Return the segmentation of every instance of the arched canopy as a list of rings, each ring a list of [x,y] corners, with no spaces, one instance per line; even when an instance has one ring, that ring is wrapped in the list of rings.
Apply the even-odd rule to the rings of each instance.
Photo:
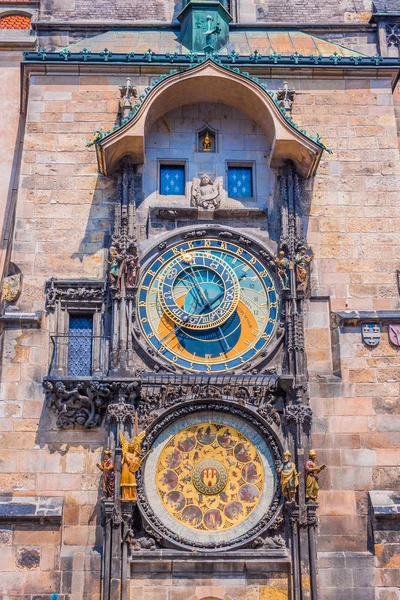
[[[105,174],[110,174],[118,168],[119,162],[124,156],[131,156],[135,163],[140,164],[144,162],[145,144],[145,136],[158,119],[175,108],[196,102],[210,102],[226,104],[243,112],[258,123],[271,145],[270,166],[275,167],[281,166],[285,160],[293,160],[300,175],[308,178],[315,172],[323,150],[322,146],[312,140],[288,123],[268,93],[257,83],[241,74],[224,68],[211,60],[207,60],[199,65],[185,71],[176,73],[164,79],[153,88],[144,100],[137,114],[125,125],[104,138],[96,144],[100,171]]]

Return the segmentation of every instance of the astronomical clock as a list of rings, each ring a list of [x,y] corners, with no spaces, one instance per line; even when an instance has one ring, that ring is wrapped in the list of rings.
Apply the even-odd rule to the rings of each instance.
[[[138,320],[146,349],[171,369],[200,374],[220,374],[241,370],[267,356],[275,342],[279,320],[280,304],[277,286],[268,265],[255,250],[232,241],[210,235],[168,244],[164,250],[150,256],[143,271],[138,290]]]
[[[141,273],[137,294],[137,341],[162,371],[175,373],[178,380],[181,372],[193,382],[234,380],[240,372],[252,378],[268,360],[282,338],[279,288],[274,275],[273,258],[254,241],[210,227],[207,232],[180,234],[165,241],[147,255]],[[140,486],[138,504],[145,519],[159,534],[174,543],[187,548],[218,549],[240,546],[254,539],[269,526],[275,516],[279,501],[276,468],[280,460],[280,446],[273,431],[257,413],[237,404],[226,386],[224,391],[211,403],[207,393],[202,398],[189,398],[161,414],[155,425],[150,426],[146,441],[147,457],[139,474]]]

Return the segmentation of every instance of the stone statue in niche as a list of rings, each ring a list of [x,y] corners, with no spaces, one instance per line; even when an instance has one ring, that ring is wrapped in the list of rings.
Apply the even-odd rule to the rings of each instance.
[[[112,452],[109,448],[104,451],[104,458],[100,464],[96,464],[102,473],[102,490],[104,494],[102,500],[110,500],[114,499],[115,493],[115,471],[114,462],[112,456]]]
[[[277,264],[278,274],[281,282],[284,289],[288,289],[290,282],[290,270],[292,267],[291,263],[285,255],[285,253],[282,249],[279,253],[278,257],[275,258],[275,263]]]
[[[316,451],[311,449],[309,452],[309,458],[305,465],[305,473],[306,479],[305,483],[306,487],[306,501],[316,502],[318,497],[319,488],[318,479],[318,474],[327,467],[325,464],[318,466],[316,460]]]
[[[205,174],[200,178],[193,178],[192,191],[192,202],[194,206],[208,210],[214,210],[219,208],[222,200],[222,187],[223,177],[216,177],[214,183],[211,179],[209,175]]]
[[[297,472],[295,463],[291,462],[291,454],[288,450],[283,453],[283,461],[281,465],[277,470],[281,477],[281,491],[283,496],[290,502],[295,500],[296,490],[299,484],[300,473]]]
[[[304,245],[299,247],[295,256],[294,261],[297,291],[302,292],[306,292],[308,288],[309,284],[310,274],[310,268],[314,255],[307,255],[307,249]]]

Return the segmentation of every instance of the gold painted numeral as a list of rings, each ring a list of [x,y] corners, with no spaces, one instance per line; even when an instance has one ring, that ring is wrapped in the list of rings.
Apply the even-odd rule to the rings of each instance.
[[[146,302],[144,301],[140,301],[139,303],[139,307],[144,307],[146,306]]]

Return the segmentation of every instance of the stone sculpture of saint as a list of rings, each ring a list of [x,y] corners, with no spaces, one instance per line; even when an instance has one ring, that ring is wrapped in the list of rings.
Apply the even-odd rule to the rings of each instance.
[[[282,249],[279,253],[278,257],[275,258],[275,263],[277,264],[278,274],[284,289],[289,289],[289,278],[290,262],[286,256],[285,257],[285,253]]]
[[[289,451],[285,451],[283,457],[283,461],[281,465],[276,471],[281,474],[281,491],[283,496],[290,502],[296,499],[295,498],[296,490],[299,484],[299,478],[300,474],[296,470],[296,466],[291,460],[291,454]]]
[[[130,443],[120,431],[120,437],[122,449],[122,460],[121,483],[121,501],[137,501],[137,485],[136,474],[140,467],[142,462],[140,455],[142,442],[145,436],[145,431],[144,431],[134,437]]]
[[[318,497],[319,486],[318,481],[318,473],[326,468],[325,464],[318,466],[316,460],[316,454],[315,450],[309,450],[309,459],[305,465],[305,475],[306,479],[305,483],[306,487],[306,501],[316,502]]]
[[[112,456],[112,452],[109,448],[104,451],[104,457],[103,461],[96,466],[102,471],[102,490],[104,494],[102,500],[114,499],[115,493],[115,473],[114,462]]]
[[[124,258],[119,253],[116,247],[112,246],[110,249],[110,256],[111,260],[107,261],[110,265],[110,270],[109,275],[111,284],[116,285],[119,287],[121,274],[121,264]]]
[[[305,246],[301,246],[295,256],[294,262],[296,278],[296,286],[298,291],[305,292],[308,287],[310,275],[310,264],[315,256],[313,255],[308,256],[306,253],[307,249]]]
[[[139,258],[136,253],[134,254],[128,254],[125,259],[123,264],[124,268],[124,272],[126,273],[126,285],[129,287],[134,287],[137,285],[139,272],[140,269]]]
[[[208,210],[214,210],[220,207],[222,196],[222,177],[217,177],[213,183],[211,179],[206,173],[200,178],[193,178],[192,197],[193,205]]]

